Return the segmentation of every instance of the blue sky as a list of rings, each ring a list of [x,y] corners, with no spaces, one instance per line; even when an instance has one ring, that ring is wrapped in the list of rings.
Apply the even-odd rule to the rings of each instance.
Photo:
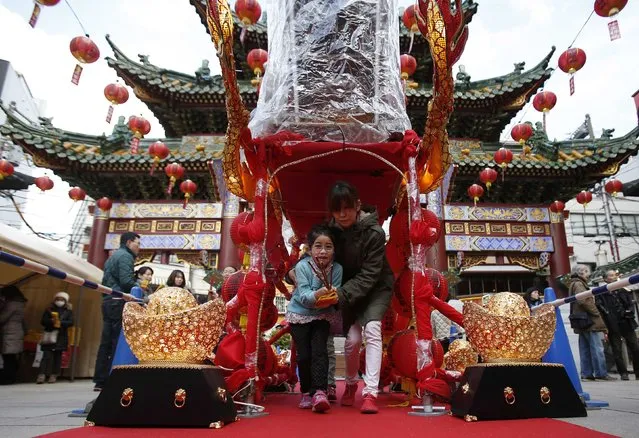
[[[44,7],[36,28],[32,30],[27,24],[33,5],[26,0],[0,0],[0,58],[8,60],[24,75],[35,97],[46,101],[46,116],[54,116],[53,124],[62,129],[98,135],[112,130],[104,120],[108,105],[103,95],[104,86],[116,80],[116,76],[103,59],[85,67],[79,87],[69,83],[75,62],[68,49],[69,40],[83,33],[64,1],[53,7]],[[630,2],[618,17],[623,39],[611,42],[608,36],[607,19],[593,15],[574,45],[585,50],[588,57],[586,65],[576,76],[576,94],[570,98],[568,91],[568,75],[558,70],[547,83],[545,88],[558,94],[558,104],[548,116],[548,131],[551,138],[564,139],[582,123],[586,112],[590,114],[597,134],[604,128],[616,128],[615,135],[623,135],[637,125],[637,116],[631,96],[638,88],[639,57],[635,55],[639,39],[639,2]],[[468,43],[460,62],[475,81],[512,72],[514,62],[525,61],[527,69],[533,67],[556,45],[558,49],[550,64],[555,67],[558,56],[571,42],[592,10],[594,1],[580,0],[478,0],[479,9],[470,26]],[[108,33],[116,44],[131,58],[137,59],[137,54],[149,54],[151,62],[161,67],[193,74],[205,58],[210,60],[212,69],[218,71],[214,48],[194,9],[187,0],[112,0],[108,1],[70,0],[88,31],[101,49],[102,58],[113,55],[103,36]],[[147,108],[131,94],[129,102],[116,109],[115,118],[119,115],[142,114],[153,123],[149,137],[163,137],[163,130]],[[66,212],[71,206],[63,204],[68,188],[59,183],[50,198],[57,199],[57,207]],[[56,233],[67,226],[34,216],[34,224]],[[542,117],[529,105],[513,120],[515,124],[525,112],[524,120],[539,121]],[[510,139],[508,126],[502,135],[502,139]],[[412,4],[411,0],[399,0],[401,6]]]

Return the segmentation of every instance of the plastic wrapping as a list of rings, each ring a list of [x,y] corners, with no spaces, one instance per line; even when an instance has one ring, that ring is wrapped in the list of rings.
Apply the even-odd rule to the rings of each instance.
[[[422,213],[420,204],[419,189],[417,181],[416,160],[415,156],[408,159],[409,179],[407,186],[407,192],[411,215],[410,219],[409,228],[410,230],[410,223],[422,220]],[[426,246],[422,244],[416,244],[412,246],[412,253],[408,261],[409,269],[413,272],[422,272],[423,274],[426,260]]]
[[[281,131],[291,131],[316,141],[324,140],[354,143],[377,143],[386,141],[391,133],[410,129],[400,77],[398,0],[268,0],[266,6],[268,18],[269,60],[261,86],[257,107],[251,116],[249,127],[254,137],[266,137]]]
[[[417,355],[417,370],[418,372],[428,366],[433,362],[432,344],[433,340],[416,339],[416,343],[417,347],[416,351]]]

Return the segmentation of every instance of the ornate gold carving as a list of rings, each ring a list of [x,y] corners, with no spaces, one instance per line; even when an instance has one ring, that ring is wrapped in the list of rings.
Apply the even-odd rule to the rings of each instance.
[[[554,212],[550,212],[550,219],[551,223],[563,223],[564,221],[564,219],[563,212],[556,213]]]
[[[526,95],[524,94],[519,96],[514,100],[507,104],[504,108],[507,110],[516,110],[520,109],[525,105],[526,101]]]
[[[487,256],[483,255],[469,255],[465,254],[463,260],[462,264],[462,268],[468,268],[486,263]]]
[[[618,171],[620,166],[620,162],[615,162],[610,165],[604,169],[601,173],[602,176],[608,176],[615,175]]]
[[[450,234],[451,230],[451,223],[450,225],[447,221],[447,223],[445,223],[445,232],[446,234]]]
[[[486,231],[484,224],[468,224],[470,233],[484,234]]]
[[[465,234],[470,234],[469,224],[467,222],[465,223],[464,224]]]
[[[447,222],[446,226],[448,227],[447,232],[448,233],[465,233],[465,228],[464,224],[456,223],[448,224]]]
[[[507,233],[507,229],[506,224],[490,224],[490,232],[492,233],[505,234]]]
[[[128,407],[131,405],[133,398],[134,394],[134,390],[131,388],[125,388],[122,393],[120,400],[120,405],[123,407]]]
[[[516,400],[515,394],[513,389],[510,387],[505,387],[503,391],[504,395],[505,402],[510,405],[511,405],[515,404]]]
[[[180,388],[175,392],[174,399],[174,406],[177,408],[182,408],[185,406],[187,394],[186,390]]]
[[[527,231],[527,225],[523,224],[513,224],[510,226],[512,234],[528,234]]]
[[[149,263],[152,262],[155,256],[155,251],[140,251],[136,260],[135,264],[138,266],[145,263]]]
[[[531,270],[535,270],[539,268],[539,258],[534,255],[527,255],[524,254],[520,255],[513,255],[509,256],[510,260],[512,264],[516,264]]]
[[[508,223],[506,225],[506,231],[508,235],[511,235],[512,233],[511,229],[511,225],[512,224]]]

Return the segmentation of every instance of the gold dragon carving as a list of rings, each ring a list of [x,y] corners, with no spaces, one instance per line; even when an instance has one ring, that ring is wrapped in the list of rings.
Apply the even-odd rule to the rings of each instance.
[[[235,70],[235,60],[233,50],[233,19],[229,5],[226,0],[207,0],[207,22],[212,39],[215,45],[221,68],[223,80],[226,92],[226,104],[228,123],[225,145],[222,160],[224,177],[228,188],[232,193],[244,199],[248,197],[244,185],[242,177],[243,173],[240,158],[240,138],[242,133],[248,126],[249,114],[242,100],[237,81]]]
[[[449,141],[446,127],[453,109],[454,97],[454,83],[452,71],[452,67],[462,54],[468,35],[468,30],[464,22],[461,0],[455,0],[455,12],[451,10],[451,0],[418,0],[416,11],[417,22],[420,30],[429,43],[434,68],[433,79],[433,97],[428,106],[428,113],[422,143],[422,154],[419,161],[420,167],[420,192],[426,193],[438,188],[452,161],[449,149]]]

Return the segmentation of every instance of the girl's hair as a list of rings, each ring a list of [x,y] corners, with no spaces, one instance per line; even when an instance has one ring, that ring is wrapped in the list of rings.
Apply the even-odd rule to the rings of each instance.
[[[138,278],[145,274],[149,271],[153,274],[153,269],[147,266],[142,266],[144,267],[141,267],[137,270],[135,272],[136,277]]]
[[[184,288],[186,285],[186,279],[184,273],[180,270],[173,270],[167,279],[166,286],[173,287],[175,287],[175,280],[178,275],[182,277],[183,281],[183,283],[180,287]]]
[[[307,236],[307,239],[309,250],[311,249],[316,239],[320,236],[325,236],[331,239],[334,246],[335,244],[335,237],[332,231],[327,225],[323,224],[319,224],[312,227],[310,231]]]
[[[328,201],[328,207],[330,212],[340,211],[343,206],[350,208],[355,207],[359,199],[359,195],[357,189],[349,183],[344,181],[337,181],[332,187],[329,192]]]

